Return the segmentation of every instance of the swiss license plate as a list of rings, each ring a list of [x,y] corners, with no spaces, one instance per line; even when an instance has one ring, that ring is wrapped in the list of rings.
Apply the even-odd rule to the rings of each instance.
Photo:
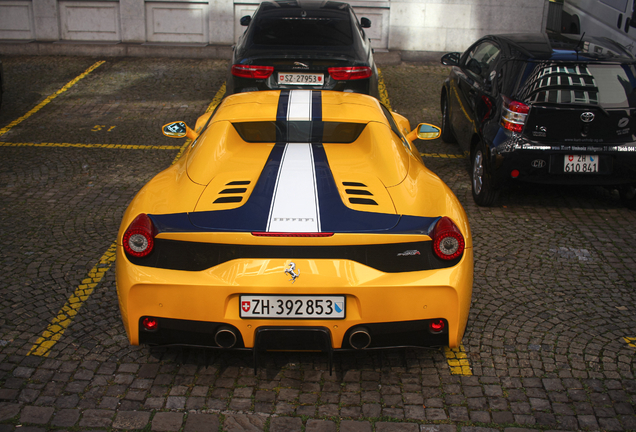
[[[270,318],[293,319],[345,319],[345,295],[331,295],[327,296],[319,295],[240,295],[240,318]]]
[[[324,83],[323,74],[307,73],[295,73],[291,72],[287,73],[282,72],[278,74],[278,84],[303,85],[323,85]]]
[[[599,169],[598,162],[599,164],[599,156],[595,155],[564,155],[564,173],[597,173]]]

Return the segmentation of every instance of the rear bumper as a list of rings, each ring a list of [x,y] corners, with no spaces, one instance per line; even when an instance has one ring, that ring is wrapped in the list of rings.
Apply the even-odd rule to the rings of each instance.
[[[596,185],[611,186],[636,183],[636,143],[630,143],[623,145],[596,145],[592,146],[572,145],[541,145],[531,144],[521,139],[512,144],[509,139],[500,143],[492,150],[490,159],[495,185],[500,186],[512,181],[518,181],[536,183],[570,185]],[[589,155],[599,159],[598,172],[590,173],[567,173],[564,169],[564,158],[570,155]]]
[[[227,344],[218,342],[217,334],[221,328],[233,329],[236,340],[231,349],[258,349],[258,332],[264,329],[297,329],[324,328],[329,336],[331,349],[353,349],[350,342],[352,332],[364,328],[372,338],[367,348],[385,348],[399,346],[458,346],[464,333],[471,301],[473,278],[473,248],[466,249],[460,262],[451,268],[401,273],[385,273],[349,260],[294,260],[301,276],[292,284],[284,271],[290,263],[284,259],[234,260],[204,271],[193,272],[142,267],[131,264],[119,246],[117,260],[117,288],[122,318],[131,344],[178,345],[231,348]],[[342,319],[247,319],[240,316],[240,298],[242,294],[321,295],[344,295],[346,299],[346,316]],[[429,324],[432,319],[443,319],[446,325],[442,333],[429,332]],[[140,323],[146,317],[157,318],[158,326],[156,331],[145,331]]]
[[[138,325],[139,343],[154,346],[183,346],[224,349],[250,350],[319,351],[371,349],[406,347],[436,347],[448,345],[448,323],[444,321],[446,326],[440,331],[433,331],[430,324],[439,320],[424,320],[376,323],[362,323],[349,328],[338,343],[334,343],[334,335],[330,328],[325,326],[261,326],[254,329],[253,347],[246,347],[241,332],[235,327],[222,322],[205,322],[165,318],[158,318],[157,330],[149,331],[143,327],[142,322],[146,317],[141,317]],[[334,350],[334,345],[341,347]]]

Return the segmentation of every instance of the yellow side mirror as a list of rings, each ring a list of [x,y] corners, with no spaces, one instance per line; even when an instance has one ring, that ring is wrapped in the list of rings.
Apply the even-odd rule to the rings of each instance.
[[[426,123],[420,123],[416,128],[407,135],[407,139],[411,141],[417,138],[423,140],[430,140],[438,138],[441,134],[441,129],[434,125]]]
[[[185,122],[181,121],[177,121],[166,124],[162,127],[162,131],[165,136],[173,138],[181,138],[186,137],[195,140],[199,134],[194,131],[187,126]]]

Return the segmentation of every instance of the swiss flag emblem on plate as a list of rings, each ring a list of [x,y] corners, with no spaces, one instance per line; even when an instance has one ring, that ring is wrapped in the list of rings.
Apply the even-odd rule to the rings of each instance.
[[[244,312],[248,312],[250,310],[251,306],[251,302],[249,301],[242,301],[241,306]]]

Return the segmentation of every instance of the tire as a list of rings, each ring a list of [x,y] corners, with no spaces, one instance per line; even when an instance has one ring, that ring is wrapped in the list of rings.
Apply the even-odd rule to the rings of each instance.
[[[498,195],[498,191],[492,185],[491,173],[488,172],[487,165],[487,154],[486,149],[483,143],[479,143],[472,154],[471,163],[471,179],[473,199],[477,205],[487,207],[492,206]]]
[[[619,187],[619,193],[622,204],[627,208],[631,210],[636,210],[636,185],[624,185]]]
[[[450,123],[450,116],[448,104],[448,97],[445,93],[442,97],[441,107],[442,111],[442,118],[441,137],[444,142],[449,143],[458,143],[452,131]]]

